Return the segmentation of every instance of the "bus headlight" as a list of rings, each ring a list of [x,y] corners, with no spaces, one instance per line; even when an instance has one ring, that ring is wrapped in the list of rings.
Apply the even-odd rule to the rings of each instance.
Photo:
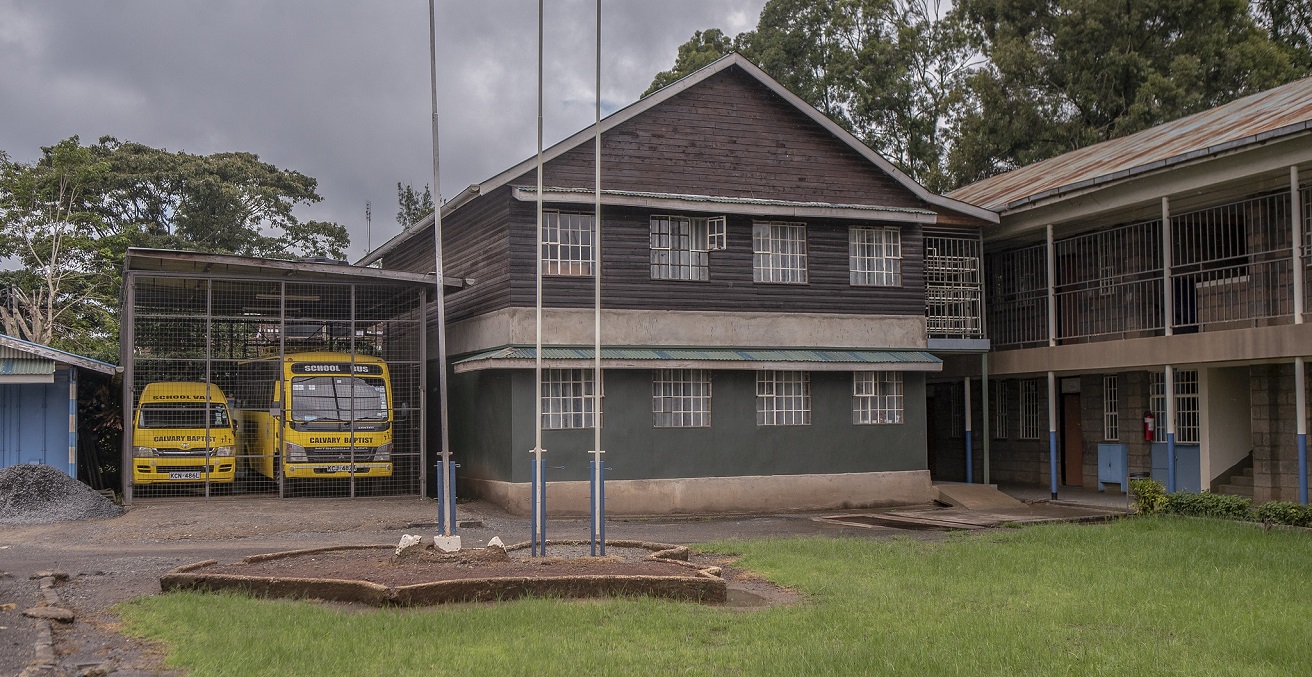
[[[291,443],[285,443],[286,454],[289,462],[307,462],[307,457],[305,449],[303,446]]]
[[[215,456],[224,457],[231,457],[235,455],[233,446],[220,446],[212,448]]]
[[[134,457],[152,457],[157,456],[157,452],[156,448],[145,446],[134,446]]]
[[[392,443],[386,443],[378,447],[374,456],[374,461],[390,461],[390,455],[392,448]]]

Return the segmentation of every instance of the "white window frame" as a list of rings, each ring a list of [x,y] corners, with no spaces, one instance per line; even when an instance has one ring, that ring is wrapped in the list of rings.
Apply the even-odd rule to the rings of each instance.
[[[544,369],[542,380],[542,425],[544,429],[556,430],[569,429],[585,429],[594,427],[594,406],[599,416],[604,401],[604,383],[601,397],[597,397],[593,387],[594,371],[590,369]]]
[[[1103,377],[1103,408],[1104,440],[1109,441],[1119,441],[1119,418],[1118,385],[1117,375],[1108,375]]]
[[[591,213],[546,210],[543,214],[540,251],[543,275],[564,276],[592,276],[593,267],[595,235],[595,221]]]
[[[997,380],[992,382],[994,401],[996,405],[993,410],[994,425],[993,434],[993,439],[1007,439],[1009,433],[1008,428],[1009,424],[1008,415],[1008,389],[1006,380]]]
[[[687,281],[709,281],[709,251],[725,250],[727,235],[727,217],[694,217],[674,215],[652,215],[649,221],[650,279]]]
[[[853,372],[853,425],[861,425],[902,424],[904,417],[904,385],[902,372],[881,371],[877,372]]]
[[[801,371],[767,370],[757,372],[756,387],[757,426],[802,426],[811,424],[811,398],[809,372]]]
[[[1042,431],[1041,402],[1039,395],[1041,381],[1037,379],[1029,379],[1021,381],[1019,398],[1020,408],[1020,426],[1019,439],[1032,440],[1040,439]]]
[[[806,223],[796,222],[783,222],[762,221],[753,223],[753,281],[759,283],[806,284],[808,280]]]
[[[658,428],[711,427],[712,382],[709,371],[698,369],[669,369],[665,370],[653,370],[652,397],[653,426]]]
[[[902,283],[901,266],[902,251],[901,242],[901,228],[896,226],[875,227],[869,226],[849,226],[849,257],[850,285],[858,286],[900,287]]]
[[[1176,410],[1176,442],[1180,444],[1200,444],[1199,386],[1197,370],[1176,369],[1174,378]],[[1166,442],[1168,429],[1166,424],[1165,399],[1165,375],[1160,371],[1150,372],[1150,408],[1157,422],[1157,441]]]

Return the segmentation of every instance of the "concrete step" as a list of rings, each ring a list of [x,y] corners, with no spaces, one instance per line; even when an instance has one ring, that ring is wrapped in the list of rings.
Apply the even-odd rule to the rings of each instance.
[[[944,484],[935,486],[938,501],[956,507],[960,507],[972,510],[1002,510],[1024,508],[1025,504],[989,485],[977,484]]]
[[[1229,482],[1230,485],[1247,487],[1252,488],[1255,479],[1250,475],[1239,475],[1231,478]]]
[[[1251,499],[1253,495],[1253,490],[1252,486],[1240,486],[1232,484],[1225,484],[1217,487],[1217,493],[1222,494],[1246,497]]]

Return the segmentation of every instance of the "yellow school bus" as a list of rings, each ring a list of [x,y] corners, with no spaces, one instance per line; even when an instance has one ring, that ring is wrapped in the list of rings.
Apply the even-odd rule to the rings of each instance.
[[[243,390],[252,396],[243,398],[239,414],[242,455],[256,472],[268,478],[376,478],[392,476],[392,391],[387,363],[376,357],[327,352],[286,354],[280,362],[277,358],[247,362],[238,369]]]
[[[235,434],[226,397],[216,385],[198,382],[155,382],[147,385],[143,390],[132,422],[133,466],[133,484],[212,482],[231,483],[235,475]]]

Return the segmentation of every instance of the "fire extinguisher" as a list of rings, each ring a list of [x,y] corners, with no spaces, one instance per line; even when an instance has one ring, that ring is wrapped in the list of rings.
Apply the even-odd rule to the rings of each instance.
[[[1156,423],[1154,414],[1150,412],[1145,412],[1143,419],[1143,429],[1144,441],[1151,442],[1153,441],[1155,437]]]

